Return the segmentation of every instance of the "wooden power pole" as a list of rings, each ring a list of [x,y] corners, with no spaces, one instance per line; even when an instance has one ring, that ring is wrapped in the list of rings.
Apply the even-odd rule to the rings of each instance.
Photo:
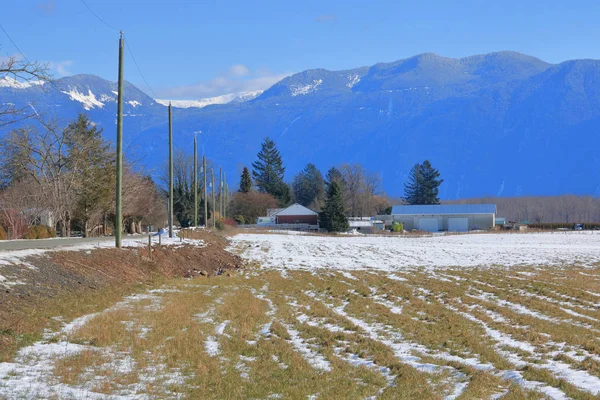
[[[222,166],[220,167],[219,178],[219,217],[223,219],[223,175]]]
[[[204,154],[203,159],[203,170],[204,192],[204,227],[206,228],[208,223],[208,219],[207,190],[207,172],[206,161],[206,157]]]
[[[226,218],[227,212],[226,207],[227,209],[227,200],[228,196],[227,189],[227,185],[226,172],[224,172],[223,175],[223,181],[224,179],[223,188],[224,192],[223,209],[223,218]]]
[[[214,170],[214,166],[211,170],[212,178],[212,222],[213,228],[215,228],[215,217],[216,219],[215,210],[215,185]]]
[[[168,214],[169,236],[171,238],[173,238],[173,157],[172,134],[172,108],[170,102],[168,108],[169,130],[169,207]]]
[[[197,140],[195,134],[194,137],[194,227],[198,227],[198,200],[197,196],[198,192],[197,171]]]
[[[123,160],[122,147],[123,121],[123,82],[124,44],[123,31],[120,32],[119,49],[118,84],[117,115],[116,165],[116,202],[115,235],[115,245],[117,248],[121,248],[122,230],[122,164]]]

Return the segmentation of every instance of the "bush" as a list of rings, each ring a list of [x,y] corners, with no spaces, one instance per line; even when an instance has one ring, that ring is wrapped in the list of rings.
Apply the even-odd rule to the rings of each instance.
[[[225,225],[222,219],[219,219],[215,221],[215,227],[219,230],[223,230],[225,227]]]
[[[0,240],[5,240],[7,239],[7,235],[5,230],[1,225],[0,228]]]
[[[230,214],[236,216],[242,216],[245,224],[255,224],[258,217],[267,216],[267,209],[274,208],[279,208],[279,201],[269,194],[251,191],[247,193],[235,193],[232,197],[230,208]]]
[[[393,233],[394,232],[402,232],[404,231],[403,227],[403,223],[400,223],[396,221],[393,221],[392,226]]]
[[[56,233],[54,229],[50,227],[43,225],[38,225],[34,226],[30,226],[24,236],[24,239],[43,239],[56,237]]]
[[[532,223],[527,226],[531,229],[553,230],[557,229],[567,229],[571,230],[574,229],[574,223],[554,223],[550,222],[548,223]],[[582,230],[600,230],[600,223],[582,223]]]
[[[245,220],[243,215],[238,215],[234,217],[234,219],[238,224],[243,225],[245,224]]]
[[[237,221],[231,218],[225,218],[221,220],[224,222],[222,223],[227,226],[236,227],[238,223],[237,222]]]

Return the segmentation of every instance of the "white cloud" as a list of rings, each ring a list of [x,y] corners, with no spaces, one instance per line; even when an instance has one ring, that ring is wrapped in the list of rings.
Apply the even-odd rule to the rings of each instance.
[[[251,70],[243,64],[237,64],[232,66],[225,72],[210,80],[190,85],[161,89],[157,91],[160,98],[187,100],[207,98],[228,94],[252,91],[265,90],[282,79],[292,74],[286,73],[277,74],[265,69],[260,69],[256,71]]]
[[[70,75],[72,75],[70,68],[73,64],[73,60],[64,60],[56,62],[52,61],[47,64],[49,68],[58,77],[62,77]]]
[[[250,75],[251,73],[249,69],[249,68],[242,64],[234,64],[230,69],[230,74],[233,76],[241,77]]]

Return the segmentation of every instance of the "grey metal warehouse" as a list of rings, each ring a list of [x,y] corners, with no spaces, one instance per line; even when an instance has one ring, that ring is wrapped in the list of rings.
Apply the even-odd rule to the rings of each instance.
[[[392,207],[392,211],[391,215],[385,216],[378,216],[377,219],[385,219],[386,226],[395,221],[403,223],[405,230],[419,229],[418,230],[434,232],[440,231],[459,232],[463,232],[473,230],[486,230],[495,226],[496,204],[460,204],[458,205],[401,205]]]

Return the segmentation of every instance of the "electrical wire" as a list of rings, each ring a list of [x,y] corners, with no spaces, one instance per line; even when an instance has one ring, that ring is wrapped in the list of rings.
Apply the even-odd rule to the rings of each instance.
[[[137,62],[129,44],[127,39],[125,40],[125,44],[137,70],[144,82],[146,86],[156,100],[158,97],[155,92],[149,84]],[[123,31],[116,28],[108,23],[95,12],[84,0],[80,0],[83,5],[102,23],[109,28],[115,31],[123,33],[121,32]]]
[[[120,30],[109,24],[94,11],[85,1],[86,0],[80,0],[83,5],[102,23],[109,28],[115,31],[119,32]]]
[[[0,30],[2,30],[6,36],[18,52],[29,65],[33,65],[35,64],[29,61],[29,60],[21,50],[14,40],[11,37],[4,27],[0,23]],[[49,78],[47,79],[43,79],[43,82],[50,84],[55,90],[60,91],[61,91],[55,83],[53,79]],[[39,115],[35,109],[30,103],[27,104],[34,110],[35,114],[39,116]]]
[[[138,64],[129,45],[128,40],[124,40],[129,53],[130,54],[136,68],[146,85],[149,90],[154,97],[154,99],[158,99],[159,97],[154,91],[147,81]]]
[[[17,45],[13,40],[9,34],[2,25],[3,24],[0,24],[0,28],[4,33],[9,40],[15,48],[20,54],[27,63],[31,64],[27,58]]]

